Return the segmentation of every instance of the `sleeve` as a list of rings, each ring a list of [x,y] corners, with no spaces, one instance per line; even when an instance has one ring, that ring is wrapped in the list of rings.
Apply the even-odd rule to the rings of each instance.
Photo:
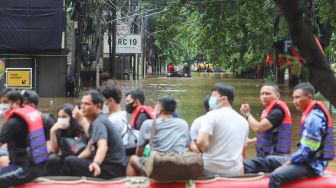
[[[324,130],[326,125],[326,119],[322,111],[317,111],[313,110],[309,116],[307,118],[305,124],[305,128],[300,139],[299,150],[293,154],[291,158],[291,162],[294,164],[300,164],[309,160],[310,158],[320,147]]]
[[[199,132],[203,132],[208,134],[211,135],[213,134],[213,130],[215,125],[215,117],[211,114],[213,113],[208,113],[205,118],[203,118],[200,128]]]
[[[281,123],[282,122],[285,115],[283,111],[280,107],[275,107],[268,115],[267,117],[266,115],[266,119],[270,121],[273,127],[274,128],[278,127]]]
[[[202,122],[202,119],[200,118],[198,118],[194,120],[191,126],[190,131],[190,138],[193,140],[197,139],[199,130]]]
[[[138,146],[140,147],[144,147],[147,143],[148,145],[151,135],[151,133],[153,120],[149,120],[145,121],[141,127],[138,139]]]
[[[4,144],[13,139],[13,138],[17,131],[21,130],[19,125],[20,125],[25,122],[20,118],[16,116],[13,116],[6,122],[4,124],[1,128],[0,137],[0,142]]]
[[[56,122],[55,118],[52,114],[48,113],[43,113],[42,116],[43,125],[45,134],[47,140],[50,140],[50,131],[52,127]]]
[[[92,126],[91,140],[93,144],[95,144],[100,140],[107,140],[108,138],[106,125],[105,125],[101,122],[95,122],[92,124],[93,128]]]

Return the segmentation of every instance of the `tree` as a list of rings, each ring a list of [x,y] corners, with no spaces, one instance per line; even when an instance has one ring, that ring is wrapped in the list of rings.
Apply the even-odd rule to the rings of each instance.
[[[336,79],[332,71],[325,55],[320,49],[315,41],[313,33],[311,31],[304,22],[304,20],[302,16],[302,12],[299,7],[299,0],[276,0],[276,2],[283,14],[288,24],[290,34],[294,44],[297,46],[305,60],[304,66],[308,69],[309,73],[309,80],[315,88],[319,90],[335,107],[336,105]]]

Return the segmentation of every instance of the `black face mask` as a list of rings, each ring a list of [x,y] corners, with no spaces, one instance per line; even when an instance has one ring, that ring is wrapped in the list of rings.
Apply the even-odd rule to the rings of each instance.
[[[134,102],[133,100],[133,102],[126,104],[126,111],[131,114],[134,110],[136,107],[137,106],[133,106]]]

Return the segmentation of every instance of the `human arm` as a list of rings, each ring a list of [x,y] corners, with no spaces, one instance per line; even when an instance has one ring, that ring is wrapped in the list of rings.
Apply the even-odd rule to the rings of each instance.
[[[326,119],[322,111],[318,109],[313,109],[306,119],[304,126],[304,130],[301,137],[299,145],[299,150],[292,154],[291,161],[294,164],[301,164],[305,162],[309,161],[316,151],[320,148],[322,140],[323,133],[326,125]]]
[[[138,156],[142,156],[144,152],[145,148],[145,147],[149,142],[149,141],[151,138],[151,132],[152,128],[151,128],[153,124],[153,120],[146,120],[141,127],[139,133],[137,146],[135,155],[136,154]]]
[[[81,158],[86,159],[90,157],[92,153],[91,151],[92,145],[91,141],[90,143],[89,141],[86,147],[78,156],[78,158]]]
[[[15,136],[22,134],[23,134],[23,129],[22,125],[26,124],[25,123],[23,119],[15,115],[14,115],[6,122],[5,122],[1,128],[0,135],[0,147],[5,144],[9,141],[13,140]]]
[[[209,137],[210,135],[208,133],[204,132],[199,132],[198,139],[197,137],[196,145],[199,151],[199,152],[203,153],[206,149],[208,147],[209,141]]]
[[[81,111],[78,107],[79,106],[75,106],[75,107],[72,113],[73,118],[77,120],[80,125],[82,126],[84,131],[87,136],[89,136],[89,129],[90,123],[83,115]]]
[[[98,140],[97,144],[97,148],[96,155],[94,157],[93,161],[89,166],[89,170],[94,173],[93,174],[95,177],[99,175],[100,175],[101,171],[100,166],[103,162],[105,159],[108,148],[107,144],[107,140],[103,139],[100,140]]]
[[[49,145],[50,143],[50,150],[52,153],[57,154],[59,152],[59,148],[57,140],[57,133],[58,135],[60,130],[64,130],[64,126],[58,123],[55,123],[50,130],[50,140]]]
[[[190,142],[189,149],[190,151],[198,153],[202,153],[201,152],[198,147],[196,143],[197,141],[198,140],[193,140]]]
[[[264,118],[260,121],[256,120],[251,114],[250,112],[250,108],[248,104],[242,104],[241,109],[240,108],[241,113],[247,120],[249,124],[249,126],[254,132],[259,133],[264,132],[277,126],[281,123],[284,117],[284,112],[280,109],[282,108],[278,107],[273,108],[271,112]]]

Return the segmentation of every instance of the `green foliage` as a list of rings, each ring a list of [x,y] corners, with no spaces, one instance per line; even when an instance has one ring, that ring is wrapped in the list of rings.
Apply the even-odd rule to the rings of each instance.
[[[168,10],[160,14],[155,15],[155,45],[165,61],[179,64],[188,59],[197,60],[196,56],[200,55],[204,57],[206,61],[218,64],[236,74],[254,69],[259,64],[264,64],[266,53],[274,50],[274,43],[288,37],[287,23],[281,16],[276,28],[275,26],[276,19],[280,13],[273,0],[261,0],[245,1],[239,0],[217,1],[176,0],[172,1],[163,1],[145,0],[147,8],[159,8]],[[335,25],[333,17],[335,14],[332,6],[333,0],[314,0],[315,13],[318,17],[321,23],[331,22]],[[328,49],[328,54],[333,54],[335,44],[333,41]],[[310,1],[305,0],[301,2],[304,10]],[[316,27],[318,24],[311,24]]]

